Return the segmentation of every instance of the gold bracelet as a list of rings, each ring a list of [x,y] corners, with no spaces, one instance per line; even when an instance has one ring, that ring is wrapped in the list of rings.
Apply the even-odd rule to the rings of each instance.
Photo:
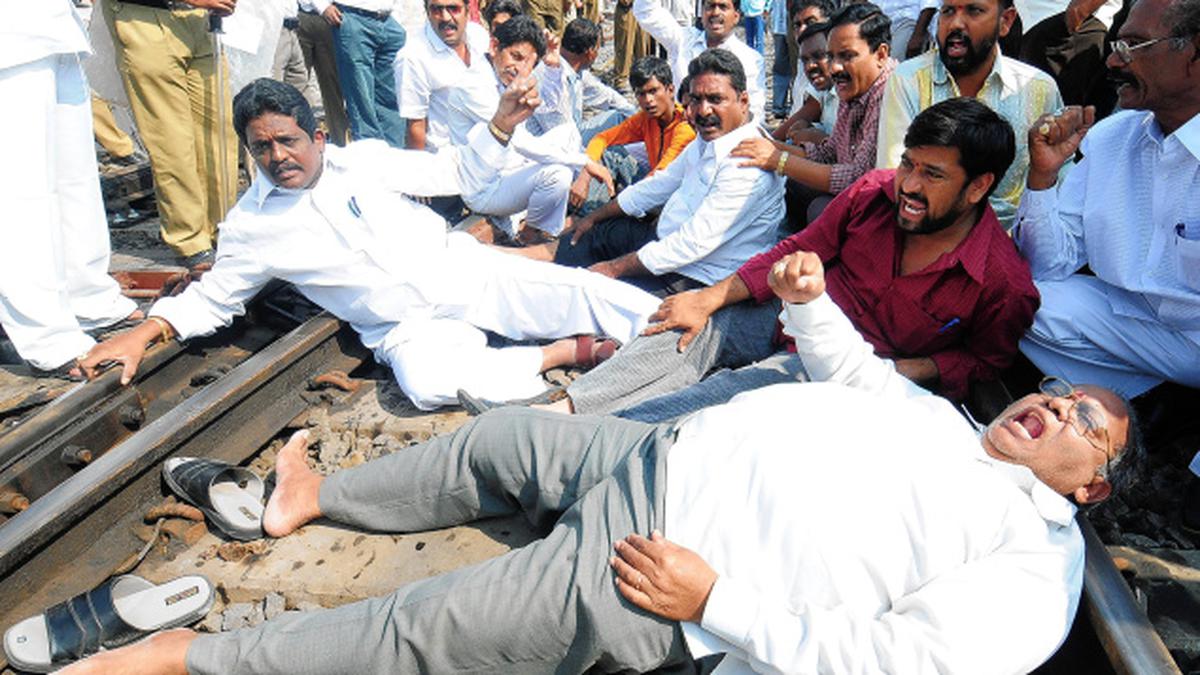
[[[495,138],[502,144],[506,145],[511,141],[512,135],[501,130],[493,121],[489,121],[488,128]]]
[[[783,151],[780,155],[775,171],[776,175],[783,176],[786,163],[789,157],[789,152]]]
[[[171,337],[171,329],[166,320],[156,316],[148,316],[147,320],[155,323],[159,327],[161,334],[161,342],[166,343],[170,341]]]

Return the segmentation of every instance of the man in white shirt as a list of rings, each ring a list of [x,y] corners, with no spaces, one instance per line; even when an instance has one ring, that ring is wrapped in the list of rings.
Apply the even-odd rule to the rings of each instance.
[[[399,5],[399,0],[311,0],[314,7],[332,27],[338,71],[352,134],[354,140],[381,139],[394,147],[403,147],[405,129],[398,113],[392,64],[396,54],[406,43],[406,31],[391,14]]]
[[[67,675],[130,667],[132,672],[174,674],[310,672],[556,672],[669,670],[732,673],[771,672],[1017,673],[1034,670],[1065,638],[1079,603],[1085,551],[1072,504],[1103,500],[1140,453],[1125,407],[1111,391],[1055,382],[1009,406],[982,434],[945,401],[907,381],[867,345],[826,295],[818,256],[802,252],[777,262],[770,285],[787,304],[781,316],[809,370],[822,384],[782,385],[746,394],[668,427],[597,417],[577,419],[523,409],[486,414],[451,435],[325,478],[305,465],[306,431],[296,434],[277,459],[278,486],[264,512],[264,530],[280,537],[319,517],[371,530],[404,532],[450,525],[489,515],[522,512],[547,531],[545,538],[482,564],[404,586],[389,596],[322,611],[290,614],[251,629],[213,635],[174,630],[131,648],[100,654]]]
[[[564,92],[569,96],[571,116],[580,133],[582,144],[584,148],[596,134],[620,123],[637,111],[637,107],[620,94],[600,81],[592,72],[592,67],[598,58],[602,31],[600,26],[588,19],[578,18],[568,23],[564,31],[560,49],[560,65],[565,82]]]
[[[1029,132],[1030,162],[1028,186],[1017,215],[1016,242],[1028,260],[1043,303],[1020,348],[1043,373],[1099,383],[1132,398],[1167,380],[1200,388],[1200,201],[1194,197],[1200,193],[1200,69],[1196,68],[1200,14],[1196,4],[1170,0],[1144,0],[1134,5],[1107,62],[1124,110],[1091,127],[1092,111],[1070,108],[1063,115],[1042,117]],[[1085,157],[1056,188],[1059,168],[1080,149]],[[1200,491],[1193,491],[1192,507],[1200,517]],[[1190,468],[1200,476],[1200,454]],[[1086,265],[1092,275],[1078,273]]]
[[[391,149],[378,142],[354,143],[344,149],[327,146],[303,97],[288,85],[265,79],[252,83],[236,97],[234,121],[262,173],[224,222],[215,267],[181,295],[156,301],[145,323],[92,349],[81,365],[90,377],[98,364],[111,360],[124,364],[123,382],[129,381],[149,341],[207,335],[242,312],[244,303],[274,277],[292,282],[306,297],[349,323],[380,362],[390,365],[402,390],[421,410],[455,402],[459,387],[481,387],[510,396],[532,396],[545,389],[539,373],[551,366],[590,360],[589,340],[566,339],[541,347],[488,348],[485,329],[515,339],[542,339],[602,333],[624,341],[636,335],[659,301],[637,289],[594,274],[529,261],[481,246],[466,233],[447,233],[443,219],[410,198],[461,192],[494,180],[512,130],[538,102],[531,80],[518,80],[505,92],[491,121],[471,131],[469,146],[432,153]]]
[[[526,251],[530,257],[587,269],[631,283],[661,297],[707,285],[724,278],[752,256],[772,246],[784,215],[783,180],[779,175],[753,167],[745,167],[728,153],[743,139],[761,137],[761,127],[749,117],[747,85],[739,59],[724,49],[704,51],[689,64],[689,92],[684,101],[698,137],[671,164],[623,190],[617,197],[574,223],[569,237]],[[650,212],[662,208],[656,219],[647,217]]]
[[[749,46],[734,34],[734,28],[740,23],[741,15],[738,0],[704,0],[702,14],[703,29],[690,26],[681,26],[672,14],[656,0],[634,0],[633,13],[639,25],[665,48],[673,71],[675,90],[681,91],[681,83],[692,60],[706,49],[725,48],[741,61],[745,76],[750,108],[755,123],[764,124],[766,104],[765,73],[763,56]]]
[[[406,147],[410,149],[435,151],[449,144],[463,142],[475,122],[460,115],[452,115],[449,109],[451,90],[469,80],[493,84],[495,77],[491,62],[486,58],[490,37],[481,25],[469,21],[466,0],[428,0],[425,6],[428,20],[421,33],[415,36],[396,56],[393,67],[400,114],[407,124]],[[451,130],[452,123],[459,126]]]
[[[121,295],[119,286],[108,274],[110,245],[95,156],[89,91],[79,59],[92,52],[83,25],[69,0],[44,0],[21,10],[23,15],[0,28],[0,127],[10,130],[7,145],[14,159],[0,166],[0,226],[4,242],[0,249],[0,324],[20,356],[37,369],[47,371],[74,366],[76,358],[96,344],[85,331],[117,323],[136,311],[135,303]]]

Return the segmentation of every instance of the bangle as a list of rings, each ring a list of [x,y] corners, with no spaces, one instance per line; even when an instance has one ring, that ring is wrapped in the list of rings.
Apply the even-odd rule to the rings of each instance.
[[[780,155],[777,165],[775,169],[775,174],[782,176],[784,173],[785,166],[787,161],[789,157],[789,152],[783,151]]]
[[[159,327],[161,334],[161,338],[160,342],[165,343],[170,341],[171,337],[171,328],[167,321],[157,316],[150,316],[146,319],[154,323]]]
[[[493,121],[489,121],[488,128],[492,135],[502,144],[506,145],[510,142],[512,135],[501,130]]]

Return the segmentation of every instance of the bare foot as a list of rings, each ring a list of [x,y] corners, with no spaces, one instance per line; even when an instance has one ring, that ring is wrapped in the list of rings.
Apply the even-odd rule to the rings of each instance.
[[[302,430],[295,433],[279,451],[276,458],[276,487],[266,505],[263,516],[263,529],[269,536],[276,537],[286,536],[305,524],[321,516],[318,500],[320,485],[324,478],[307,467],[306,454],[308,443],[308,431]]]
[[[140,641],[118,649],[102,652],[56,672],[68,675],[187,675],[186,655],[191,642],[198,636],[193,631],[186,629],[176,629],[152,635]]]

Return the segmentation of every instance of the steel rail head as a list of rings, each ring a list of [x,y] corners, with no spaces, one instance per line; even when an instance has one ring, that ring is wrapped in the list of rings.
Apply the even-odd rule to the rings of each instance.
[[[1117,675],[1180,675],[1180,671],[1166,646],[1137,602],[1127,583],[1118,570],[1107,549],[1084,514],[1076,516],[1085,541],[1084,593],[1092,626]]]
[[[32,503],[29,508],[8,520],[0,529],[0,576],[7,575],[34,551],[136,476],[197,434],[202,432],[205,426],[250,395],[282,371],[335,336],[342,324],[324,312],[300,326],[240,364],[229,373],[185,401],[169,413],[150,423]]]

